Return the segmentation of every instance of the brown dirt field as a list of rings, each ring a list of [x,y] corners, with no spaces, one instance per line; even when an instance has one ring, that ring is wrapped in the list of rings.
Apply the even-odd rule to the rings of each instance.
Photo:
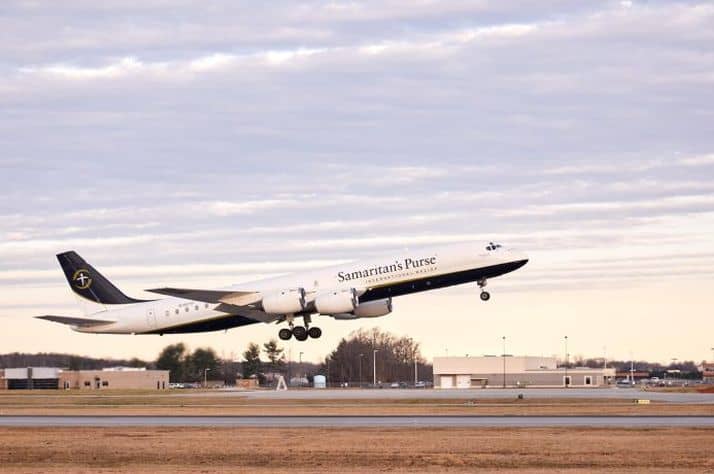
[[[689,428],[627,429],[533,428],[529,429],[376,429],[200,428],[0,428],[0,472],[63,472],[92,473],[126,472],[147,473],[180,472],[371,472],[379,471],[426,472],[446,471],[455,472],[491,471],[532,473],[539,472],[714,472],[714,459],[703,451],[714,441],[714,430]]]

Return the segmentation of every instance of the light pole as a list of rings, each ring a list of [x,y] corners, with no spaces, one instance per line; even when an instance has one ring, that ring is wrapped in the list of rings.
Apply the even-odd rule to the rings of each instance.
[[[569,357],[568,350],[568,335],[564,336],[565,348],[565,378],[564,380],[565,388],[568,388],[569,384],[568,373],[568,361]]]
[[[374,349],[373,352],[373,386],[376,387],[376,356],[377,352],[380,352],[378,350]]]
[[[359,355],[359,378],[360,388],[363,388],[362,367],[362,364],[364,355],[365,354],[361,353]]]
[[[300,378],[302,377],[301,373],[302,369],[302,359],[303,351],[299,352],[299,368],[298,377]]]
[[[503,348],[502,354],[503,362],[503,387],[505,390],[506,386],[506,336],[502,336]]]
[[[418,361],[415,352],[414,357],[414,388],[416,388],[418,380]]]
[[[204,371],[204,388],[207,388],[207,372],[211,370],[210,368],[205,368]]]

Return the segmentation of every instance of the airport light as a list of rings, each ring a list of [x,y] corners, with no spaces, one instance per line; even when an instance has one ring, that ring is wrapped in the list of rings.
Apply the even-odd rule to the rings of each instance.
[[[373,351],[373,386],[376,387],[376,355],[379,350],[375,349]]]
[[[204,388],[207,388],[207,372],[211,370],[210,368],[205,368],[204,371]]]
[[[363,388],[362,366],[364,355],[364,353],[360,353],[359,356],[359,378],[360,388]]]
[[[506,386],[506,336],[502,336],[503,348],[502,354],[503,364],[503,387],[505,390]]]

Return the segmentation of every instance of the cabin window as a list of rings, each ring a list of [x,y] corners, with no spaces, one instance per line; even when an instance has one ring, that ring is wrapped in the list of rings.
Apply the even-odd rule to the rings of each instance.
[[[103,387],[107,387],[109,386],[109,382],[105,380],[106,381],[102,381],[102,385]]]
[[[165,311],[165,316],[168,317],[169,317],[170,313],[170,311],[168,310]]]
[[[185,312],[188,312],[190,308],[187,306],[185,308]]]
[[[91,382],[89,381],[84,381],[84,385],[85,387],[89,387],[91,386]]]
[[[195,310],[198,311],[199,310],[199,306],[197,305],[195,305]]]
[[[179,310],[177,307],[175,310],[175,314],[179,315],[177,314],[179,314]]]
[[[207,303],[205,303],[205,308],[208,308],[209,306],[209,304]]]

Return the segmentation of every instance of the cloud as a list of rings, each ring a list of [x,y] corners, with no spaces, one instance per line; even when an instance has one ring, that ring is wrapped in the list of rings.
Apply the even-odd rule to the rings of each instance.
[[[164,0],[91,2],[82,0],[51,9],[32,2],[9,2],[0,19],[0,100],[4,106],[0,119],[0,281],[27,293],[12,296],[16,317],[31,315],[32,300],[17,309],[34,284],[59,305],[71,303],[53,253],[73,248],[140,291],[149,280],[219,285],[325,262],[362,258],[430,244],[496,240],[531,252],[532,263],[502,284],[520,294],[537,289],[576,291],[617,281],[615,292],[656,279],[679,292],[688,273],[704,280],[714,263],[710,240],[714,227],[711,175],[714,171],[713,71],[714,7],[704,2],[579,2],[548,0],[537,3],[453,1],[255,2],[219,1],[204,9],[188,1],[172,2],[169,16]],[[11,311],[3,299],[0,312]]]

